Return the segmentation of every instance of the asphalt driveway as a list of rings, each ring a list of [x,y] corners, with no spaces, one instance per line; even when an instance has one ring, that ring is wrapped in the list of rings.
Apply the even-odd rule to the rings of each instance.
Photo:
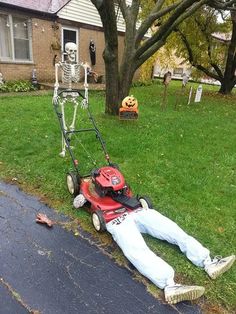
[[[22,314],[26,313],[55,314],[87,314],[93,313],[120,314],[124,313],[137,314],[155,313],[172,314],[177,313],[190,314],[201,313],[200,309],[188,302],[183,302],[175,306],[170,306],[155,298],[147,292],[143,284],[134,280],[131,273],[128,269],[120,267],[95,244],[80,236],[76,237],[73,233],[66,230],[60,225],[54,225],[52,229],[35,222],[36,213],[44,213],[54,220],[65,222],[69,219],[58,214],[52,209],[43,204],[36,198],[20,191],[17,186],[0,182],[0,314]]]

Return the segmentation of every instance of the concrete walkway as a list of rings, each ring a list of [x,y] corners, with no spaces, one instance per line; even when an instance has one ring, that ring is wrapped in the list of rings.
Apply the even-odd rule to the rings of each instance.
[[[198,314],[202,311],[188,302],[183,302],[174,307],[158,300],[148,293],[144,285],[132,279],[132,273],[127,269],[120,267],[95,244],[91,244],[83,235],[77,237],[62,227],[63,223],[67,222],[68,218],[58,214],[52,209],[43,204],[36,198],[20,191],[17,186],[0,182],[0,314],[23,314],[27,313],[56,314],[106,314],[135,314],[148,313],[173,314],[177,313],[190,314]],[[62,222],[48,229],[45,225],[35,223],[36,213],[45,213],[49,218]]]

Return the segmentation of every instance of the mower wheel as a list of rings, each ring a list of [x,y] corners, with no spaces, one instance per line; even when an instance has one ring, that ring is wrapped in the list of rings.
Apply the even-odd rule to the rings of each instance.
[[[152,202],[151,202],[150,198],[146,196],[141,196],[143,197],[139,197],[139,201],[142,207],[145,209],[153,208]]]
[[[80,191],[80,178],[78,174],[74,172],[68,172],[66,176],[67,187],[70,194],[74,196],[74,197],[78,195]]]
[[[97,232],[102,232],[106,230],[106,226],[102,211],[100,210],[98,210],[92,213],[92,223],[94,227]]]

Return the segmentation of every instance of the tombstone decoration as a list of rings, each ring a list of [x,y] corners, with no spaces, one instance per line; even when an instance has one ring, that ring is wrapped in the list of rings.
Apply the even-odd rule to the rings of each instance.
[[[96,48],[95,44],[93,40],[90,40],[89,49],[90,53],[91,65],[95,65],[96,63]]]
[[[189,93],[188,101],[187,105],[189,105],[191,102],[193,90],[193,88],[191,85]]]
[[[194,102],[197,103],[201,101],[202,93],[202,89],[203,91],[202,86],[203,85],[199,85],[197,89]]]
[[[124,98],[122,102],[122,106],[119,110],[119,116],[120,120],[134,120],[138,118],[138,102],[136,98],[132,95]]]
[[[4,84],[4,81],[2,73],[0,71],[0,85]]]

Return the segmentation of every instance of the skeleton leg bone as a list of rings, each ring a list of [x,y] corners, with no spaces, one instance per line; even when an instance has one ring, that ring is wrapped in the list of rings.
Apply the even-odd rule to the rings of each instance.
[[[62,135],[62,150],[59,154],[59,156],[64,158],[66,153],[66,144],[63,134]]]
[[[74,99],[73,103],[74,101],[74,108],[73,119],[71,125],[69,127],[70,131],[74,131],[75,127],[76,116],[77,114],[78,102]]]

